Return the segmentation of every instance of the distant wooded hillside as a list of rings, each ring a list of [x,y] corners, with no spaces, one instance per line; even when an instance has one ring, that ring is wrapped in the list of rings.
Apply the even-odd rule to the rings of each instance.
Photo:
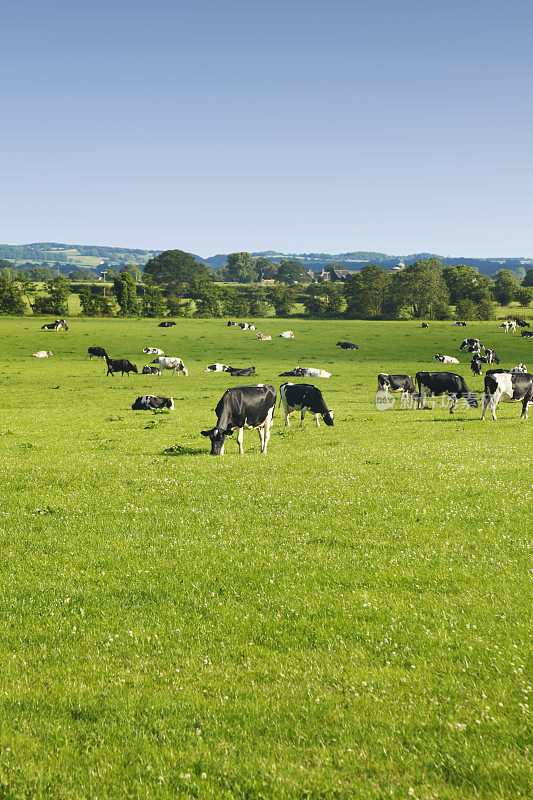
[[[65,274],[73,268],[120,267],[127,263],[135,263],[142,267],[147,261],[162,251],[91,245],[68,244],[53,242],[43,242],[19,245],[0,244],[0,259],[6,259],[19,266],[27,262],[54,265]],[[404,255],[389,255],[381,252],[359,251],[332,254],[326,253],[282,253],[278,251],[259,251],[251,254],[255,258],[264,257],[276,262],[285,259],[300,260],[305,267],[318,271],[331,264],[342,265],[352,269],[358,269],[370,264],[391,268],[401,260],[407,265],[419,260],[424,260],[436,256],[441,258],[445,265],[467,264],[478,269],[480,273],[491,276],[503,269],[508,269],[520,273],[533,267],[533,258],[515,257],[477,258],[440,256],[434,253],[416,253]],[[216,271],[225,265],[228,254],[218,254],[207,258],[194,254],[195,258]]]

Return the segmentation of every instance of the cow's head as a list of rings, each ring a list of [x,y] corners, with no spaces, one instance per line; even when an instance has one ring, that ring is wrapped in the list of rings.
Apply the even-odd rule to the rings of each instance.
[[[160,362],[159,361],[159,357],[155,358],[152,362],[149,362],[153,364],[158,364],[158,366]]]
[[[464,397],[468,403],[471,408],[476,409],[478,408],[478,402],[476,394],[472,391],[470,391],[466,393],[465,392]]]
[[[211,455],[223,455],[226,436],[234,433],[231,429],[224,431],[218,428],[214,428],[207,431],[201,431],[202,435],[211,439]]]
[[[326,425],[330,426],[334,426],[334,416],[333,411],[328,411],[327,413],[323,415],[323,419]]]
[[[181,369],[184,375],[187,376],[188,376],[188,370],[182,365]]]

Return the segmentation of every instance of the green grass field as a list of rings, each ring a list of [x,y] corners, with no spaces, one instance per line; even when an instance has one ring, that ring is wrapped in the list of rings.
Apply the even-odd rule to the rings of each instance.
[[[480,420],[481,409],[435,410],[375,408],[376,373],[442,369],[463,373],[471,389],[482,390],[482,379],[471,377],[468,357],[457,352],[462,336],[476,336],[498,352],[503,367],[523,362],[533,368],[532,341],[497,330],[497,321],[454,328],[451,323],[379,323],[267,319],[256,324],[274,340],[265,343],[218,320],[181,320],[174,329],[158,329],[157,320],[71,319],[67,335],[40,331],[41,319],[0,319],[2,408],[0,427],[1,505],[0,798],[185,798],[341,800],[348,798],[520,798],[530,795],[528,704],[531,680],[527,662],[531,615],[528,539],[531,517],[531,420],[520,421],[520,405],[499,405],[497,422]],[[212,458],[201,430],[215,425],[214,407],[227,387],[240,383],[282,383],[278,374],[299,364],[318,366],[333,372],[332,379],[314,379],[335,414],[335,428],[316,427],[311,417],[286,429],[277,409],[267,456],[260,456],[257,432],[245,431],[245,457],[238,457],[235,436],[228,439],[224,458]],[[146,345],[183,358],[191,375],[107,377],[103,361],[83,361],[92,344],[142,365],[153,358],[140,354]],[[175,413],[131,412],[134,397],[147,392],[175,397]],[[257,378],[241,379],[201,371],[213,361],[256,367]],[[435,352],[459,356],[461,365],[442,365],[431,359]],[[342,351],[334,345],[340,338],[358,343],[360,351]],[[53,349],[52,359],[31,359],[37,349]],[[294,341],[275,336],[290,327]]]

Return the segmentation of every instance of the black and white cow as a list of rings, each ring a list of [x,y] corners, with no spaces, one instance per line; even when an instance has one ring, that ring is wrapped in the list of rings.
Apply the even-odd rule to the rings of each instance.
[[[142,351],[144,355],[145,354],[160,355],[160,356],[164,355],[164,351],[162,349],[154,347],[144,347]]]
[[[160,356],[150,363],[154,364],[158,364],[161,371],[166,370],[171,370],[174,375],[177,371],[179,376],[180,370],[186,376],[188,376],[188,371],[185,367],[182,359],[178,357],[166,357]]]
[[[229,320],[227,324],[227,326],[236,327],[238,327],[238,324],[230,320]]]
[[[389,391],[394,392],[402,392],[402,394],[412,394],[415,392],[415,388],[413,380],[409,375],[401,374],[394,374],[380,373],[378,376],[378,387],[377,392],[384,392],[387,394]]]
[[[226,372],[230,370],[230,367],[221,363],[217,363],[219,362],[209,365],[204,369],[204,372]]]
[[[164,321],[160,323],[159,323],[158,327],[171,327],[176,325],[176,322],[172,321]]]
[[[521,419],[527,419],[527,406],[533,403],[533,375],[526,373],[501,373],[492,371],[485,376],[485,390],[483,400],[482,420],[485,419],[486,410],[490,406],[493,419],[496,420],[496,408],[499,402],[522,402],[522,408]]]
[[[331,377],[331,373],[319,368],[304,367],[304,368],[298,366],[292,370],[285,372],[280,374],[280,377],[287,377],[285,376],[294,377]]]
[[[359,348],[356,344],[349,342],[338,341],[335,346],[339,346],[342,349],[358,350]]]
[[[150,395],[138,396],[131,407],[134,410],[153,410],[167,408],[172,411],[174,410],[174,402],[172,397],[168,398]]]
[[[152,374],[156,375],[160,375],[162,374],[160,368],[156,366],[148,365],[144,365],[142,369],[142,374],[145,375]]]
[[[470,347],[473,347],[480,351],[482,346],[479,339],[473,338],[465,338],[458,349],[461,351]]]
[[[524,330],[521,331],[521,336],[524,337],[529,338],[533,337],[533,332]]]
[[[466,327],[466,322],[461,321],[457,321],[453,323],[453,327],[454,326]]]
[[[217,405],[215,411],[217,418],[216,428],[200,432],[204,436],[211,439],[211,455],[223,455],[226,436],[231,435],[237,429],[237,441],[240,455],[244,455],[243,444],[244,429],[258,429],[261,443],[261,453],[266,453],[269,439],[276,399],[276,390],[270,385],[259,384],[252,386],[239,386],[228,389],[224,394]]]
[[[443,372],[418,372],[415,377],[418,388],[418,409],[424,408],[426,395],[433,395],[439,396],[445,394],[451,397],[452,403],[449,413],[453,413],[459,398],[464,398],[472,408],[478,408],[478,402],[475,393],[469,390],[463,377],[455,373]]]
[[[41,326],[41,330],[47,330],[62,331],[60,330],[68,331],[68,327],[64,319],[58,319],[54,322]]]
[[[232,377],[238,376],[241,377],[252,376],[256,374],[255,367],[256,366],[252,366],[247,368],[240,368],[228,367],[228,371]]]
[[[470,367],[474,376],[482,376],[482,364],[483,362],[479,356],[474,355],[471,362]]]
[[[243,331],[248,331],[246,330],[255,331],[257,327],[252,324],[246,323],[238,323],[238,325],[241,329]]]
[[[436,354],[433,358],[436,360],[438,360],[443,363],[459,363],[459,360],[454,357],[453,357],[446,355]]]
[[[521,318],[515,318],[515,320],[516,324],[520,327],[530,327],[530,323],[529,323]]]
[[[500,361],[497,355],[493,349],[485,348],[485,354],[480,360],[484,363],[490,364],[495,363],[499,365]]]
[[[333,416],[333,412],[328,409],[321,392],[318,388],[310,384],[296,384],[288,382],[280,385],[280,404],[283,402],[285,417],[285,426],[290,427],[289,415],[294,412],[299,410],[301,414],[300,428],[302,426],[306,411],[315,415],[316,423],[319,427],[319,418],[321,415],[326,425],[330,426],[334,426]]]
[[[94,346],[96,347],[89,347],[87,353],[85,361],[88,357],[91,361],[93,356],[99,358],[106,358],[107,354],[104,348]]]
[[[133,364],[127,359],[111,359],[106,355],[105,359],[107,366],[107,370],[106,377],[111,374],[112,376],[120,371],[122,376],[126,373],[129,376],[130,371],[138,374],[137,366]]]

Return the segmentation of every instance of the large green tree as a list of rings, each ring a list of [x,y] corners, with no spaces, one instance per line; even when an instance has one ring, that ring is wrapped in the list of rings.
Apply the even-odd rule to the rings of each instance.
[[[315,316],[324,317],[336,316],[342,311],[344,304],[343,286],[327,281],[320,283],[311,285],[306,291],[306,295],[302,301],[308,313]]]
[[[381,316],[385,299],[392,279],[391,271],[375,265],[369,265],[362,268],[360,272],[347,278],[343,286],[347,307],[347,316],[361,318],[375,318]]]
[[[137,289],[134,277],[129,272],[125,272],[116,277],[113,282],[113,290],[120,308],[120,314],[123,316],[136,316],[139,312],[139,305],[137,297]]]
[[[449,298],[449,293],[441,273],[442,267],[442,261],[438,258],[431,258],[425,261],[421,259],[392,276],[392,281],[386,304],[390,316],[397,316],[402,310],[415,319],[425,318],[430,319],[444,319],[450,317]]]
[[[212,282],[212,275],[206,266],[196,261],[192,255],[181,250],[168,250],[151,259],[145,266],[144,274],[152,277],[156,283],[163,284],[169,293],[181,297],[186,296],[193,297],[204,291]]]
[[[68,280],[62,276],[58,276],[46,284],[46,294],[35,297],[33,305],[34,314],[54,314],[58,316],[68,314],[68,299],[70,292],[70,286]]]
[[[252,256],[249,252],[236,252],[228,255],[226,264],[223,270],[225,280],[233,282],[248,283],[257,281],[258,277],[258,272],[256,268],[255,262]]]
[[[291,285],[296,283],[308,281],[308,277],[305,268],[299,260],[282,259],[280,262],[277,275],[277,279],[281,282]]]
[[[0,313],[4,314],[23,315],[25,310],[25,305],[20,284],[10,279],[9,275],[0,274]]]
[[[496,302],[503,306],[508,305],[515,297],[520,288],[520,283],[509,270],[501,270],[495,275],[493,292]]]
[[[459,301],[470,300],[477,303],[491,298],[492,281],[486,276],[482,275],[473,267],[466,265],[458,265],[456,266],[445,266],[442,270],[442,276],[450,294],[450,300],[451,304],[456,305]]]

